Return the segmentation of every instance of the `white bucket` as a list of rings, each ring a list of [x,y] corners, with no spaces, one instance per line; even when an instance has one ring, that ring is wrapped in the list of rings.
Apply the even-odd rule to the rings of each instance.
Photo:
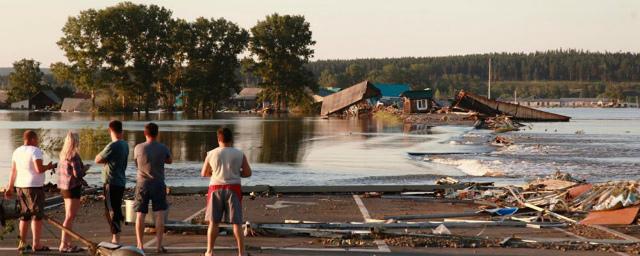
[[[136,222],[137,213],[135,212],[134,205],[134,200],[124,200],[125,204],[124,203],[125,211],[125,222],[129,224],[132,224]],[[152,205],[150,201],[148,208],[150,212],[145,217],[145,222],[146,224],[155,225],[155,214],[153,214],[152,209]],[[168,221],[169,209],[167,209],[164,213],[164,217],[165,223]]]

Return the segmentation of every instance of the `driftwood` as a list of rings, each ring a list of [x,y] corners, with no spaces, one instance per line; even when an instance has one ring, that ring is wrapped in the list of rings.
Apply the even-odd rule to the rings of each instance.
[[[540,212],[548,214],[559,219],[564,220],[571,223],[577,223],[577,221],[562,215],[552,212],[531,204],[529,203],[524,203],[524,206]]]

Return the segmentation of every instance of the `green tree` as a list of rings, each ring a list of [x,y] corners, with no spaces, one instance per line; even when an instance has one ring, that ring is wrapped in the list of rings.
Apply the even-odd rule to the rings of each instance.
[[[366,74],[364,69],[361,65],[357,64],[351,64],[346,68],[345,73],[349,84],[348,86],[355,84],[364,80]]]
[[[338,80],[334,74],[331,71],[327,70],[323,70],[318,79],[318,84],[324,87],[336,87],[338,82]]]
[[[105,60],[108,56],[103,43],[109,43],[102,40],[102,35],[99,29],[99,14],[97,10],[90,9],[81,12],[78,16],[73,17],[69,17],[66,23],[62,29],[63,36],[57,43],[60,48],[64,51],[70,65],[66,65],[63,63],[55,63],[51,66],[55,79],[61,82],[66,81],[71,83],[79,90],[90,94],[92,105],[92,111],[96,111],[96,91],[104,87],[106,82],[104,75],[104,70]]]
[[[207,110],[215,111],[218,105],[228,99],[233,93],[239,91],[239,80],[237,74],[241,64],[237,56],[244,51],[249,40],[249,33],[232,22],[222,19],[212,19],[198,18],[191,26],[191,40],[188,52],[188,64],[186,74],[188,82],[185,90],[188,100],[193,107],[200,108],[203,112]]]
[[[14,102],[29,99],[41,90],[46,87],[42,80],[44,75],[40,68],[40,62],[30,59],[23,59],[13,63],[13,70],[9,75],[9,83],[8,98],[9,102]]]
[[[310,25],[303,16],[295,15],[285,15],[271,14],[265,20],[259,21],[251,30],[252,35],[249,47],[251,53],[256,59],[254,70],[261,79],[260,85],[264,88],[263,95],[276,104],[276,110],[280,111],[282,107],[286,107],[289,101],[295,102],[308,97],[308,91],[304,88],[317,89],[317,84],[313,75],[305,66],[313,55],[314,51],[310,47],[314,45]]]

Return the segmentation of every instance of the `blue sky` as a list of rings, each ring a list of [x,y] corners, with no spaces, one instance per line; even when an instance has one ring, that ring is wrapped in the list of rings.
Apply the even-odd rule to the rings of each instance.
[[[171,1],[131,1],[136,3],[157,4],[173,10],[174,16],[191,20],[197,17],[224,17],[248,29],[267,15],[273,13],[304,15],[311,24],[316,42],[314,59],[335,59],[414,56],[439,56],[494,52],[521,52],[565,48],[573,48],[597,51],[627,51],[640,52],[640,1],[634,0],[380,0],[236,0],[217,1],[175,0]],[[68,17],[88,8],[100,8],[114,4],[119,1],[76,0],[54,1],[0,0],[0,67],[9,66],[16,60],[23,58],[34,58],[46,66],[53,62],[66,60],[55,43],[62,35],[60,30]]]

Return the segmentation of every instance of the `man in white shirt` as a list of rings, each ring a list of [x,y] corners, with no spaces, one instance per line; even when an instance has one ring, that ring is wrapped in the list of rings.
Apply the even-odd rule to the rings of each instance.
[[[210,182],[205,215],[205,220],[209,222],[207,237],[207,250],[204,256],[209,256],[213,255],[215,241],[219,231],[218,227],[220,223],[224,221],[232,224],[238,248],[238,255],[245,255],[243,236],[241,229],[243,219],[241,202],[242,204],[242,199],[241,178],[247,178],[253,174],[246,157],[243,152],[233,147],[233,134],[231,130],[227,128],[220,128],[217,132],[217,138],[219,147],[208,152],[201,171],[202,177],[210,177]]]
[[[45,196],[43,188],[45,179],[45,172],[56,168],[56,165],[50,162],[46,165],[43,165],[43,152],[37,147],[39,142],[36,132],[30,130],[26,130],[23,135],[24,144],[15,150],[12,157],[10,180],[9,186],[5,193],[5,198],[12,197],[15,188],[20,206],[20,222],[19,227],[20,233],[18,250],[21,251],[28,249],[26,241],[27,233],[31,225],[33,242],[32,240],[32,251],[48,251],[49,248],[40,244],[42,221],[41,221],[44,216],[44,206]]]

